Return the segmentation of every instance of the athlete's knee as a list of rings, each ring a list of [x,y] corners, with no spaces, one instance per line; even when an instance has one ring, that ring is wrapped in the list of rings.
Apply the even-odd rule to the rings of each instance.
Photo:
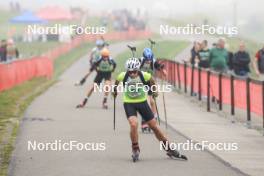
[[[136,122],[134,122],[130,123],[131,130],[132,129],[137,129],[137,125],[138,126]]]
[[[134,119],[130,119],[129,122],[131,129],[134,129],[132,130],[137,129],[138,125],[138,122]]]

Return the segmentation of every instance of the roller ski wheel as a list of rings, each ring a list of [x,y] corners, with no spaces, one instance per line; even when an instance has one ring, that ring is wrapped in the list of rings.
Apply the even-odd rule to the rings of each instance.
[[[85,106],[83,104],[79,104],[75,107],[78,109],[83,108]]]
[[[80,82],[76,82],[75,84],[74,82],[74,86],[80,86]]]
[[[180,154],[177,150],[170,150],[168,151],[167,152],[167,156],[168,156],[172,159],[177,159],[186,161],[189,159],[184,155]]]
[[[142,133],[151,133],[151,130],[147,124],[142,124],[142,128],[141,126]]]
[[[132,160],[133,162],[137,162],[139,160],[139,156],[140,152],[139,150],[136,150],[132,152]]]
[[[151,133],[151,129],[148,127],[144,127],[146,128],[142,128],[142,133]]]

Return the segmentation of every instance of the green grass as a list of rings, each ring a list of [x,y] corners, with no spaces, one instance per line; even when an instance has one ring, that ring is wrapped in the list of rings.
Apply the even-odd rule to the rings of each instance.
[[[8,29],[9,30],[13,28],[9,23],[8,21],[13,17],[14,17],[19,14],[16,13],[3,10],[0,10],[0,39],[5,39],[8,33]]]
[[[94,45],[91,43],[87,43],[83,44],[75,51],[68,53],[67,54],[62,56],[58,59],[55,60],[54,65],[55,69],[54,74],[55,78],[56,78],[60,75],[70,66],[78,59],[84,55],[87,54],[88,48],[90,48]]]
[[[82,56],[86,54],[88,49],[93,45],[86,43],[75,49],[63,55],[57,59],[54,63],[54,67],[55,71],[52,79],[48,79],[43,77],[35,78],[26,82],[6,91],[0,92],[0,160],[0,176],[7,176],[7,170],[11,153],[13,150],[13,145],[17,134],[17,130],[19,126],[20,118],[30,103],[39,95],[56,82],[59,76],[72,64]]]
[[[8,39],[8,33],[12,33],[15,36],[22,36],[25,31],[26,31],[28,24],[18,24],[8,23],[11,18],[16,16],[20,14],[20,13],[11,12],[6,10],[0,10],[0,40],[3,39]],[[25,42],[16,42],[16,45],[19,51],[22,58],[25,58],[41,54],[46,51],[56,46],[60,42],[55,42],[52,41],[48,42],[31,42],[33,43]],[[50,22],[45,26],[52,26],[56,24],[68,25],[71,24],[79,24],[79,21],[74,20],[70,21],[64,21],[60,20],[62,21],[54,21]],[[97,24],[99,20],[96,18],[89,18],[88,22],[92,25]]]
[[[35,88],[50,81],[43,77],[39,78],[35,78],[11,89],[0,93],[0,147],[0,157],[2,161],[0,163],[0,176],[6,175],[6,173],[9,161],[10,155],[13,149],[13,144],[17,131],[19,122],[19,118],[26,108],[37,94],[28,94],[33,92]]]
[[[49,50],[54,48],[54,47],[58,46],[59,42],[51,41],[49,42],[31,42],[33,43],[25,42],[20,42],[16,43],[16,45],[21,56],[19,57],[26,58],[33,56],[40,55],[45,52]]]
[[[157,43],[157,44],[153,50],[155,54],[155,57],[158,58],[174,59],[175,56],[189,45],[190,43],[186,41],[181,41],[165,40],[167,41],[162,41]]]
[[[173,59],[175,56],[189,45],[189,42],[183,41],[179,41],[163,40],[163,41],[156,42],[158,43],[154,46],[153,51],[154,53],[156,58],[160,58]],[[124,71],[124,66],[127,59],[128,58],[132,56],[132,55],[129,49],[128,50],[120,54],[115,58],[117,62],[117,66],[116,70],[114,74],[116,75],[118,73],[122,71]],[[147,42],[143,42],[136,46],[137,48],[136,57],[141,57],[142,55],[143,50],[145,47],[149,47],[149,43]]]

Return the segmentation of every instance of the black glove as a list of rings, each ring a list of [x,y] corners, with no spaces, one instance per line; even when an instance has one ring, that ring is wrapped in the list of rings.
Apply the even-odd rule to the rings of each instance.
[[[158,92],[153,92],[152,95],[153,98],[157,98],[158,96]]]

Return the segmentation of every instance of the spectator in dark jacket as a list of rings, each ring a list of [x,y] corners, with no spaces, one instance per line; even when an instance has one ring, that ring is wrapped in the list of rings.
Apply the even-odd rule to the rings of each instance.
[[[7,45],[6,40],[2,40],[0,46],[0,62],[6,62],[6,58],[7,50],[6,52]]]
[[[239,46],[239,51],[234,54],[233,61],[233,69],[235,74],[239,76],[248,76],[248,74],[250,70],[249,71],[250,58],[249,54],[246,50],[245,52],[245,45],[242,41]]]
[[[199,62],[199,58],[200,44],[199,42],[195,41],[194,44],[193,48],[191,50],[191,57],[189,63],[190,61],[191,65],[195,65]]]
[[[256,60],[253,64],[255,68],[257,75],[260,76],[262,74],[264,74],[264,46],[259,50],[258,50],[255,56],[255,60]]]
[[[209,68],[210,64],[209,66],[209,61],[210,51],[207,46],[208,46],[208,42],[207,40],[203,40],[201,44],[201,50],[199,52],[199,62],[198,66],[202,68]]]

